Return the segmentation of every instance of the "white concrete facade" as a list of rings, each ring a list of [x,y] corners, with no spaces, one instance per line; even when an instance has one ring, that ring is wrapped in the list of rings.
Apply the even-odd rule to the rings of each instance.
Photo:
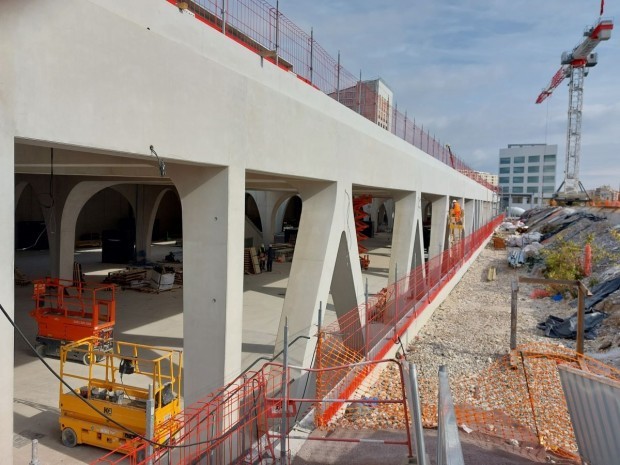
[[[58,200],[59,237],[50,242],[57,275],[66,276],[70,268],[77,215],[89,196],[108,186],[138,182],[176,187],[182,204],[186,278],[184,284],[185,405],[231,379],[240,371],[244,200],[246,190],[272,191],[265,212],[271,215],[263,233],[272,235],[277,207],[286,198],[298,193],[304,203],[296,251],[282,314],[289,321],[292,336],[311,333],[319,302],[325,302],[330,291],[342,310],[359,300],[362,282],[350,202],[357,192],[395,199],[394,241],[397,246],[390,273],[398,266],[399,278],[421,257],[421,196],[433,199],[431,257],[445,250],[448,201],[451,197],[463,199],[473,229],[491,220],[493,195],[487,189],[334,101],[320,92],[167,3],[148,0],[77,0],[28,2],[7,0],[0,3],[0,158],[2,165],[0,216],[6,225],[14,223],[14,173],[48,174],[49,164],[29,148],[48,147],[84,155],[57,165],[61,174],[82,176],[62,188],[64,193]],[[3,363],[0,446],[11,451],[13,376],[13,328],[4,322],[0,340]],[[11,317],[13,310],[13,229],[3,228],[0,250],[0,302]],[[159,194],[151,192],[141,228],[148,229]],[[153,145],[169,167],[163,179],[148,148]],[[313,348],[306,346],[293,353],[293,362],[307,363]]]

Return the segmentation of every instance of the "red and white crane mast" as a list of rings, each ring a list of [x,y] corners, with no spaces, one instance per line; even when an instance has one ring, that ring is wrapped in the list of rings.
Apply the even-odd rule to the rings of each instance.
[[[569,203],[574,201],[587,200],[588,196],[579,179],[579,167],[581,147],[581,120],[583,101],[583,84],[587,68],[597,65],[597,54],[592,51],[602,41],[610,39],[613,26],[613,20],[600,18],[595,26],[588,28],[584,33],[584,40],[570,52],[564,52],[561,57],[561,67],[552,78],[550,83],[541,93],[536,100],[537,104],[543,102],[565,78],[569,78],[569,100],[564,179],[554,197]],[[603,3],[601,3],[601,16],[603,12]]]

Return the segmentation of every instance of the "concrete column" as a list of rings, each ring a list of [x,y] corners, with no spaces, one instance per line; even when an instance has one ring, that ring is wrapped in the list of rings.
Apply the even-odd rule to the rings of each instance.
[[[464,205],[464,226],[465,236],[469,236],[473,231],[474,225],[475,205],[475,201],[470,199],[466,199]]]
[[[136,219],[136,261],[150,261],[151,255],[152,236],[154,224],[161,201],[165,194],[173,190],[172,188],[159,186],[137,185],[137,191],[135,211]]]
[[[331,289],[337,313],[347,312],[361,303],[363,294],[361,270],[358,257],[356,236],[352,209],[351,186],[340,183],[304,183],[299,185],[300,195],[303,201],[301,220],[275,347],[275,354],[283,348],[283,331],[285,318],[288,318],[289,332],[289,342],[301,335],[310,336],[314,334],[319,303],[323,301],[323,309]],[[314,346],[304,340],[300,340],[289,349],[289,359],[291,364],[296,365],[309,366]]]
[[[429,260],[443,253],[448,244],[448,224],[449,204],[450,200],[448,196],[441,196],[432,200],[431,234],[430,244],[428,252],[429,256]]]
[[[14,261],[14,197],[15,193],[14,180],[14,131],[12,117],[4,109],[7,101],[0,105],[0,176],[2,180],[0,184],[0,196],[3,200],[0,204],[0,218],[5,226],[0,229],[0,243],[2,247],[0,266],[0,303],[11,318],[14,318],[14,275],[13,271]],[[0,316],[3,321],[0,332],[0,363],[3,368],[0,378],[0,425],[0,447],[3,452],[3,463],[13,463],[13,392],[14,376],[13,372],[14,360],[14,329],[6,320],[4,316]],[[3,44],[0,43],[0,54],[3,54]],[[4,74],[0,69],[0,83]],[[7,83],[3,82],[5,88]]]
[[[379,221],[378,213],[381,206],[384,202],[384,199],[380,198],[374,198],[374,196],[370,205],[370,210],[369,212],[370,220],[372,223],[372,229],[373,235],[376,234]]]
[[[190,405],[211,391],[224,385],[240,373],[241,365],[243,293],[243,252],[245,189],[245,170],[241,167],[211,168],[169,163],[168,172],[180,195],[183,213],[184,283],[183,301],[184,377],[184,405]]]
[[[391,199],[387,199],[384,205],[385,205],[388,220],[388,224],[387,226],[389,231],[392,231],[394,226],[394,212],[395,208],[394,205],[394,201]]]
[[[483,214],[483,224],[486,224],[490,219],[490,203],[486,201],[480,201],[482,202]]]
[[[407,274],[415,265],[412,264],[414,256],[416,256],[416,260],[423,259],[423,248],[420,242],[421,228],[421,197],[420,192],[412,192],[400,193],[394,196],[394,207],[395,211],[394,226],[392,237],[391,252],[388,281],[390,285]],[[395,276],[396,266],[398,269],[399,277]],[[418,236],[417,250],[415,249],[416,245],[416,236]]]

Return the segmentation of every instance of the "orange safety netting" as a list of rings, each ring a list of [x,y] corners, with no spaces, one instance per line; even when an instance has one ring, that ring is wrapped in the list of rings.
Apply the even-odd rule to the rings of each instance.
[[[498,359],[487,368],[478,374],[465,375],[449,378],[454,399],[457,424],[466,431],[472,431],[500,438],[506,441],[516,440],[523,447],[540,445],[560,456],[572,459],[577,459],[577,445],[558,371],[558,365],[565,364],[616,381],[620,381],[620,371],[593,358],[578,355],[574,350],[557,345],[538,343],[529,343],[518,347],[515,351]],[[345,417],[333,421],[340,427],[373,426],[405,429],[406,425],[404,416],[392,409],[386,421],[377,420],[377,412],[359,410],[354,422]],[[419,389],[421,401],[423,425],[428,428],[437,428],[437,377],[419,379]],[[359,396],[379,396],[384,399],[398,398],[400,393],[397,373],[386,370],[373,387],[358,391]]]
[[[381,290],[378,294],[369,297],[368,301],[339,317],[337,321],[322,329],[317,347],[317,367],[332,367],[356,362],[360,360],[378,360],[382,359],[414,321],[422,314],[428,305],[457,272],[463,264],[492,234],[504,217],[500,216],[473,233],[448,250],[412,270],[408,276]],[[349,373],[333,373],[318,381],[317,390],[318,398],[346,398],[360,386],[367,373],[356,367]],[[327,425],[336,413],[335,406],[330,407],[316,414],[317,425]]]

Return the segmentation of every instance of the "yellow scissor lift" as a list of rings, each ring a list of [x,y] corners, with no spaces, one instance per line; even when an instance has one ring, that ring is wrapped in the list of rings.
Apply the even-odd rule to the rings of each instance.
[[[172,418],[182,410],[180,401],[182,364],[182,352],[175,349],[156,347],[116,341],[112,352],[104,352],[97,348],[100,343],[96,338],[90,337],[61,347],[60,360],[60,377],[70,388],[60,382],[60,422],[62,443],[69,448],[82,443],[112,450],[119,449],[130,454],[135,446],[128,445],[137,434],[149,438],[158,443],[164,443],[178,431]],[[69,353],[84,353],[82,359],[91,362],[86,366],[72,362]],[[118,424],[97,413],[101,412]],[[149,408],[154,413],[149,416]],[[127,443],[127,451],[122,449]]]

